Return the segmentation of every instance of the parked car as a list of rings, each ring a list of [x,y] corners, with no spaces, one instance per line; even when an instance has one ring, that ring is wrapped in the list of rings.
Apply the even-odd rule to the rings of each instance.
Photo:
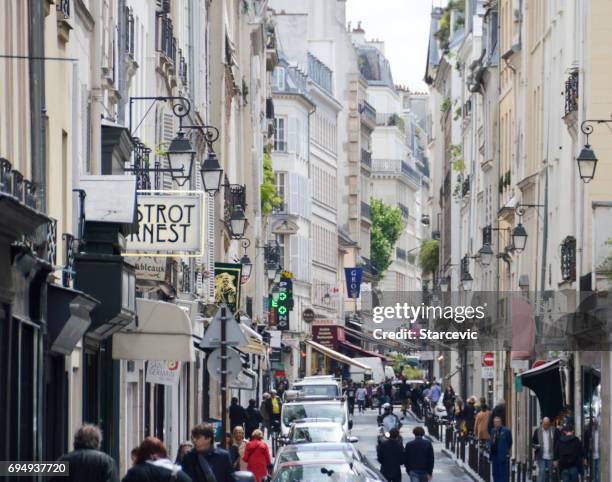
[[[340,398],[342,394],[340,381],[330,376],[314,376],[310,377],[306,377],[293,383],[291,390],[293,392],[298,392],[301,397],[313,397]]]
[[[284,403],[281,412],[281,436],[287,437],[292,424],[299,420],[317,418],[328,419],[341,425],[344,432],[348,433],[352,427],[352,421],[349,420],[347,402],[337,399],[308,399],[298,399]]]
[[[321,474],[326,477],[319,479],[320,468],[332,469],[331,463],[351,466],[355,467],[355,472],[347,479],[342,478],[339,480],[361,480],[371,482],[385,482],[384,478],[380,473],[358,449],[353,443],[334,444],[330,443],[309,443],[305,444],[288,445],[280,449],[276,457],[273,472],[273,481],[314,480],[314,481],[323,480],[329,482],[329,474]],[[305,477],[298,476],[293,479],[279,477],[283,467],[292,466],[297,466],[309,464],[319,464],[318,472],[310,466],[306,471]],[[296,474],[296,470],[286,471],[287,477],[291,474]],[[310,477],[311,473],[314,478]]]

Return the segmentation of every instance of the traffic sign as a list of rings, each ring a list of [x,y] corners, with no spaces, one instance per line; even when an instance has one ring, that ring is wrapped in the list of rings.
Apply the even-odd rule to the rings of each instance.
[[[226,304],[222,304],[217,311],[209,326],[204,334],[200,343],[200,348],[216,348],[221,346],[221,327],[222,323],[226,323],[225,346],[244,346],[248,344],[246,336],[240,327],[240,323],[236,321],[233,314]],[[221,320],[225,314],[225,321]]]
[[[482,354],[481,365],[481,377],[484,379],[490,379],[494,378],[495,372],[495,357],[493,352],[486,352]]]
[[[231,350],[227,350],[226,374],[228,383],[234,380],[242,370],[242,361],[239,354],[236,352]],[[208,370],[211,377],[216,380],[221,380],[221,348],[217,348],[211,352],[208,358],[207,365]]]

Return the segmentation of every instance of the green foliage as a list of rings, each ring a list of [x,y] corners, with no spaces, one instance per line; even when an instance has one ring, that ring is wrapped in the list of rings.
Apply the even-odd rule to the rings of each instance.
[[[421,246],[419,254],[420,266],[422,270],[423,274],[431,274],[433,275],[437,272],[439,264],[439,241],[437,240],[430,239],[424,241]]]
[[[462,108],[463,107],[459,106],[455,109],[454,117],[452,118],[456,121],[459,120],[462,116]]]
[[[272,212],[273,208],[281,205],[282,199],[277,196],[274,172],[272,166],[272,160],[270,154],[270,146],[268,146],[264,149],[263,164],[263,170],[264,178],[260,188],[262,215],[268,215]]]
[[[451,104],[451,99],[448,97],[446,97],[443,101],[440,108],[442,113],[446,113],[450,111],[452,103]]]
[[[450,161],[452,169],[457,172],[463,172],[465,168],[465,164],[462,157],[463,149],[462,145],[458,144],[451,144],[449,147],[449,153],[451,157]]]
[[[378,272],[379,279],[383,277],[384,273],[390,266],[395,246],[401,235],[405,227],[399,207],[386,205],[381,199],[371,198],[371,215],[372,219],[371,236],[371,253],[372,263]]]

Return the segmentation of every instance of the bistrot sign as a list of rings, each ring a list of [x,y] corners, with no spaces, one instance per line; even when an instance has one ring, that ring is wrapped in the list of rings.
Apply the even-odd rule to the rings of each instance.
[[[139,191],[137,199],[137,229],[127,236],[127,256],[158,256],[162,253],[171,253],[185,257],[201,256],[203,252],[203,198],[201,192],[187,191]]]

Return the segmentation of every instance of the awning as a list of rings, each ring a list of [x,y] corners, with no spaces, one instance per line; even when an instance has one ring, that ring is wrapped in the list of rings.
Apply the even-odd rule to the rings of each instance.
[[[384,362],[392,362],[392,359],[380,353],[373,352],[354,344],[347,341],[340,341],[341,345],[349,349],[365,355],[371,357],[376,357],[380,358]]]
[[[134,360],[174,360],[187,362],[196,361],[192,341],[192,331],[191,322],[185,311],[175,304],[161,301],[142,299],[138,298],[137,303],[138,327],[134,329],[113,334],[113,359]]]
[[[318,343],[311,340],[306,340],[306,343],[312,346],[316,350],[325,355],[333,359],[342,363],[354,366],[368,372],[372,371],[371,367],[359,362],[354,360],[347,356]]]
[[[267,349],[263,341],[263,337],[249,326],[241,322],[240,327],[242,331],[246,337],[248,341],[248,345],[237,347],[243,352],[253,354],[261,356],[266,356],[267,352]]]
[[[90,296],[80,291],[49,283],[47,298],[47,322],[49,350],[62,355],[70,355],[91,324],[90,312],[100,303]]]
[[[561,364],[561,360],[557,359],[543,364],[535,368],[522,372],[519,376],[521,377],[523,386],[530,388],[537,396],[539,403],[542,417],[546,416],[552,418],[556,417],[564,408],[564,372]]]

